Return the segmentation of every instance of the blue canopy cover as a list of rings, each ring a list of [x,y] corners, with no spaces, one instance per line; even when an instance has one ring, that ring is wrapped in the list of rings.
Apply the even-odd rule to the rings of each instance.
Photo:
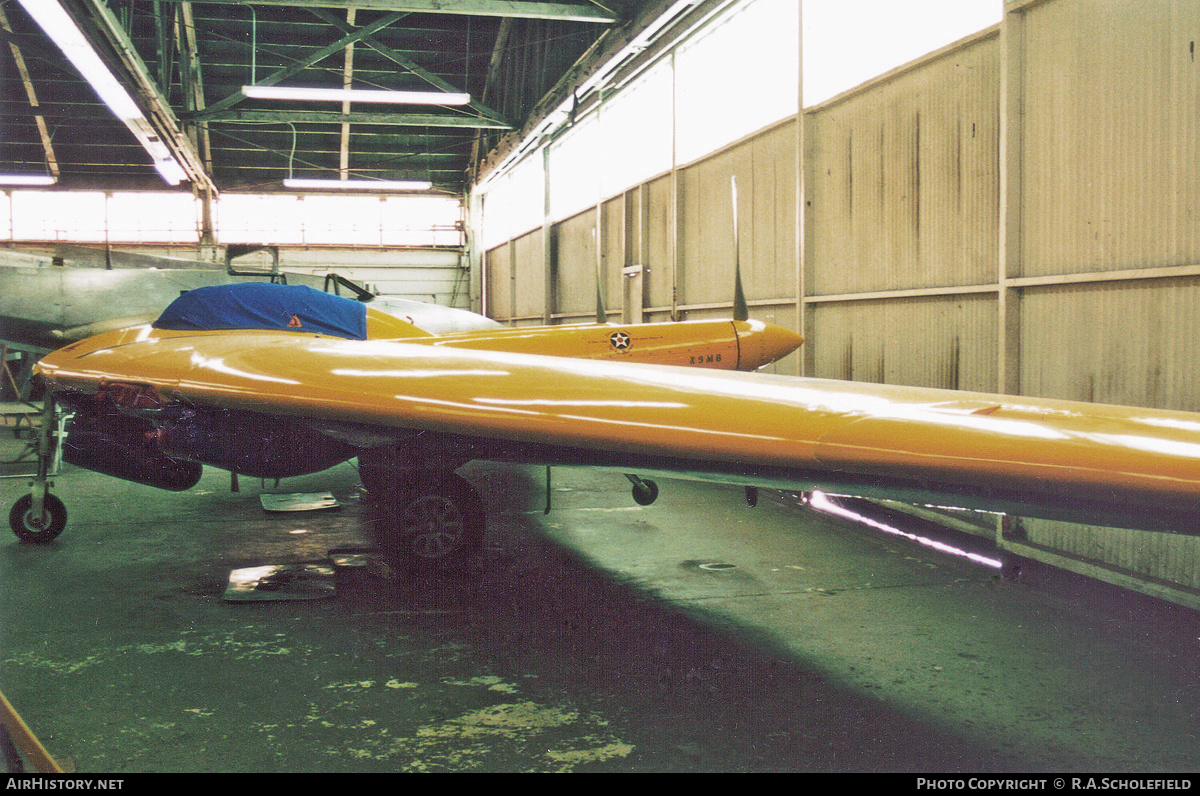
[[[269,283],[238,283],[203,287],[188,291],[171,303],[152,326],[156,328],[174,330],[215,330],[264,329],[326,334],[349,339],[366,339],[366,305],[357,301],[327,293],[305,286],[292,286]]]

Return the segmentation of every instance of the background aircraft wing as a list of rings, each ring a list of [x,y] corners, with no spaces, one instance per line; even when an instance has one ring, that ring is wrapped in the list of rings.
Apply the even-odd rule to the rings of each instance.
[[[358,429],[427,432],[468,448],[474,457],[615,466],[751,485],[823,489],[864,496],[977,507],[1023,514],[1197,533],[1200,510],[1200,414],[835,381],[435,347],[391,341],[349,340],[280,332],[161,332],[144,327],[80,341],[46,357],[38,367],[56,388],[94,392],[106,381],[150,386],[162,400],[230,408]]]

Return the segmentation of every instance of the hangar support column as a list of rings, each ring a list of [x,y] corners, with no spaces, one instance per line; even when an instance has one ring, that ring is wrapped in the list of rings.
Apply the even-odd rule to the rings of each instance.
[[[1010,281],[1021,274],[1022,166],[1023,119],[1022,115],[1024,74],[1023,63],[1023,10],[1006,6],[1000,32],[1001,74],[999,134],[1000,138],[998,265],[998,390],[1003,393],[1020,394],[1020,290]]]

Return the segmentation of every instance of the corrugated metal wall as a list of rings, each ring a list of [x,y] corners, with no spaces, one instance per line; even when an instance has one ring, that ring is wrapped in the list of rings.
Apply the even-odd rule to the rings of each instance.
[[[554,227],[552,270],[555,318],[586,320],[592,315],[598,265],[611,317],[629,319],[629,302],[640,302],[648,320],[725,314],[731,299],[733,249],[730,177],[737,175],[743,273],[753,315],[793,327],[803,319],[806,350],[777,367],[785,373],[1200,410],[1200,369],[1195,367],[1200,328],[1200,86],[1200,2],[1181,0],[1009,0],[1004,23],[914,62],[804,112],[802,129],[791,119],[634,188]],[[1020,553],[1200,607],[1200,539],[1034,521],[993,533],[1000,544]],[[517,323],[535,322],[543,316],[545,267],[540,230],[488,253],[493,315]],[[797,138],[804,139],[804,253],[797,253]],[[519,293],[505,305],[505,281]]]
[[[936,58],[903,71],[882,82],[809,110],[806,133],[809,143],[808,219],[811,244],[807,273],[810,296],[993,283],[997,280],[997,264],[999,85],[997,30]]]
[[[969,295],[961,296],[818,303],[809,310],[810,346],[816,376],[870,382],[935,386],[943,388],[995,392],[996,304],[994,297]]]
[[[1200,263],[1200,137],[1200,67],[1195,49],[1200,38],[1200,4],[1189,0],[1056,0],[1035,5],[1020,13],[1024,48],[1019,85],[1023,96],[1021,272],[1012,276],[1034,276]]]
[[[366,285],[376,292],[465,309],[471,308],[470,274],[462,250],[450,248],[389,248],[343,247],[298,248],[279,246],[279,267],[287,273],[309,274],[318,278],[313,284],[320,285],[322,277],[332,273]],[[172,247],[126,245],[116,248],[113,258],[120,263],[122,253],[162,257],[219,265],[212,259],[219,253],[193,245]],[[269,250],[264,249],[238,257],[234,262],[235,268],[268,271],[273,267],[273,257]],[[95,265],[104,265],[104,249],[97,247],[67,247],[63,252],[68,258]],[[39,248],[49,254],[59,250],[57,246],[45,245]]]
[[[999,30],[992,29],[806,111],[806,311],[811,373],[815,376],[986,391],[996,391],[999,174]]]
[[[1007,200],[1014,243],[1003,266],[1016,297],[1016,386],[1022,393],[1200,411],[1200,372],[1195,368],[1200,320],[1200,229],[1196,224],[1200,208],[1200,68],[1196,51],[1200,36],[1200,5],[1190,0],[1053,0],[1009,3],[1005,23],[1010,42],[1001,58],[1011,100],[1012,132],[1003,157],[1020,165]],[[1190,538],[1025,520],[1021,541],[1166,583],[1200,589],[1200,541]]]

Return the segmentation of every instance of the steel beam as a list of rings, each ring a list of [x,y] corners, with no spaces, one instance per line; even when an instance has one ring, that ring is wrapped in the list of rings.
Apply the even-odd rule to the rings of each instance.
[[[342,50],[349,45],[389,26],[408,15],[403,13],[391,14],[363,27],[355,29],[337,41],[313,51],[303,59],[285,68],[274,72],[256,81],[257,86],[270,86],[283,81],[309,67]],[[216,102],[196,116],[207,121],[213,114],[240,103],[247,98],[239,91]]]
[[[366,36],[361,39],[363,44],[370,47],[381,55],[399,65],[436,88],[449,92],[457,92],[463,90],[449,83],[395,50],[379,42],[372,36]],[[318,9],[311,9],[314,15],[331,25],[347,33],[354,30],[353,26],[325,11]],[[502,115],[479,101],[473,100],[466,105],[481,115],[495,121],[507,123]]]
[[[122,26],[103,0],[85,0],[86,10],[99,34],[105,37],[119,59],[126,76],[132,80],[136,93],[147,107],[149,123],[177,160],[196,190],[216,193],[217,189],[205,167],[204,162],[188,137],[179,129],[177,117]]]
[[[472,116],[439,114],[352,112],[346,115],[338,111],[226,109],[214,112],[210,111],[203,114],[203,120],[207,122],[278,122],[340,124],[344,123],[392,126],[475,128],[506,130],[512,129],[510,125],[494,120]]]
[[[42,145],[49,173],[56,179],[61,176],[51,137],[44,117],[40,109],[40,104],[21,49],[13,39],[13,31],[3,9],[0,7],[0,30],[5,31],[17,71],[20,76]]]
[[[208,3],[230,5],[253,5],[311,9],[315,8],[354,9],[361,11],[394,11],[475,16],[512,17],[606,24],[612,24],[620,21],[618,17],[605,9],[592,5],[580,5],[552,2],[531,2],[527,0],[248,0],[204,0]],[[182,2],[185,0],[165,0],[169,2]]]

